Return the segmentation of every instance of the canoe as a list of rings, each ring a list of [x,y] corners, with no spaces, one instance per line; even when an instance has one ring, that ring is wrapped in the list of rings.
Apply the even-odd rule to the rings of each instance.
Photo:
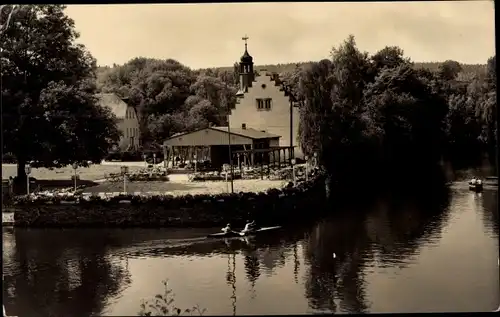
[[[481,184],[469,184],[469,190],[478,192],[483,190],[483,185]]]
[[[282,227],[280,226],[275,226],[273,227],[263,227],[253,231],[247,232],[239,232],[231,231],[226,233],[222,232],[211,234],[208,235],[207,238],[231,238],[236,237],[251,236],[269,232],[275,230],[279,229]]]
[[[230,231],[225,233],[223,232],[222,232],[211,234],[208,235],[207,238],[228,238],[239,237],[241,233],[233,231]]]
[[[243,232],[243,231],[238,234],[241,236],[247,236],[256,235],[260,234],[265,233],[276,230],[281,228],[281,226],[275,226],[273,227],[263,227],[253,231],[247,232]]]

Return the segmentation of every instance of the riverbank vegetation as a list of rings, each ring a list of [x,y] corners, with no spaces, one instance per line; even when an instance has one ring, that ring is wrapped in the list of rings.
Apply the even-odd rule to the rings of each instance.
[[[205,308],[201,309],[199,305],[191,307],[193,308],[182,309],[175,306],[175,295],[171,289],[168,284],[168,279],[162,282],[164,286],[164,290],[163,294],[158,294],[154,296],[154,298],[147,300],[143,300],[140,306],[140,309],[137,316],[166,316],[197,315],[202,316],[206,312]]]
[[[265,66],[269,72],[276,71],[303,103],[300,110],[300,138],[306,153],[318,152],[321,163],[332,177],[342,182],[375,179],[387,174],[400,174],[412,170],[417,172],[406,176],[410,180],[442,159],[468,164],[488,153],[490,158],[495,157],[497,138],[496,111],[496,57],[490,57],[485,65],[464,65],[451,60],[440,63],[415,63],[405,56],[401,48],[388,46],[372,55],[359,51],[352,36],[332,50],[330,59],[314,62]],[[91,54],[81,45],[75,42],[78,37],[73,21],[66,16],[62,5],[22,6],[10,16],[13,22],[0,35],[3,46],[2,92],[4,127],[3,153],[12,153],[18,164],[18,177],[25,179],[24,165],[31,161],[35,166],[54,167],[75,163],[83,166],[90,162],[98,162],[105,157],[119,136],[110,113],[98,107],[94,94],[99,93],[115,93],[125,98],[139,110],[142,150],[157,149],[164,139],[176,133],[212,125],[226,125],[228,109],[235,107],[238,76],[237,67],[194,70],[173,59],[134,58],[125,64],[98,68]],[[1,14],[5,17],[10,6],[4,6]],[[90,116],[93,120],[79,120]],[[34,58],[25,52],[33,52]]]
[[[297,91],[305,101],[301,111],[301,141],[306,153],[319,152],[320,161],[333,179],[345,183],[350,181],[359,182],[359,178],[363,178],[365,183],[384,182],[395,183],[399,186],[402,180],[413,182],[421,176],[427,177],[429,171],[444,158],[457,161],[471,160],[485,152],[494,153],[496,144],[496,88],[495,57],[489,58],[485,75],[474,75],[468,83],[457,79],[461,69],[460,63],[449,61],[442,63],[436,73],[426,69],[416,69],[400,48],[388,46],[372,56],[358,50],[353,36],[331,51],[331,59],[315,63],[308,69],[297,73],[299,85]]]
[[[243,226],[246,219],[254,219],[262,225],[277,223],[295,223],[319,216],[323,211],[321,207],[325,197],[324,184],[323,178],[319,176],[306,182],[301,182],[295,187],[288,187],[281,189],[273,188],[263,192],[255,193],[251,192],[193,195],[189,194],[176,196],[172,195],[143,196],[137,195],[120,195],[112,197],[69,195],[61,196],[29,196],[15,197],[13,205],[9,210],[14,212],[14,227],[55,227],[59,228],[70,227],[175,227],[211,227],[223,225],[229,222]],[[297,211],[307,209],[316,211],[305,214]]]

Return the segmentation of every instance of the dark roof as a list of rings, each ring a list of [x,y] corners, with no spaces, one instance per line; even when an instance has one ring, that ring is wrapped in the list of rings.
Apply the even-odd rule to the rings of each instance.
[[[126,117],[126,113],[128,106],[128,104],[123,101],[118,95],[111,93],[104,93],[100,94],[95,94],[99,101],[99,104],[103,107],[108,107],[115,116],[120,119],[124,119]]]
[[[279,138],[282,136],[272,134],[265,132],[260,131],[250,128],[243,129],[241,128],[235,128],[231,127],[230,133],[236,135],[252,139],[266,139]],[[206,127],[208,128],[203,128],[192,131],[186,132],[177,133],[167,138],[165,141],[189,134],[207,129],[211,129],[217,131],[228,133],[228,127]]]
[[[247,50],[246,48],[245,51],[243,55],[240,59],[241,62],[246,63],[252,63],[253,59],[253,57],[249,55],[248,51]]]
[[[270,133],[264,132],[250,128],[235,128],[231,127],[230,131],[232,135],[233,134],[234,134],[242,136],[253,139],[266,139],[275,138],[279,138],[282,136],[272,134]],[[211,129],[213,129],[224,132],[228,133],[228,127],[211,127]]]

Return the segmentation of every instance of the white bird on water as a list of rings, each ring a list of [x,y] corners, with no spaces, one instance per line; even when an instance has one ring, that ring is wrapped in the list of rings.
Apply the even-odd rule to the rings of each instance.
[[[336,254],[334,252],[333,254],[333,258],[335,259],[336,258]]]

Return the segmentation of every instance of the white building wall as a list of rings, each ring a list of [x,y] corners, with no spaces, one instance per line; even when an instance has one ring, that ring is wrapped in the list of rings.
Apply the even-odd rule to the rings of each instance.
[[[120,140],[119,145],[120,150],[124,151],[128,149],[131,144],[133,149],[137,149],[139,146],[140,133],[139,126],[139,122],[137,116],[136,111],[133,107],[129,106],[127,109],[127,113],[126,117],[118,120],[117,124],[118,128],[122,133]]]
[[[264,130],[269,133],[281,136],[279,143],[280,146],[290,146],[290,105],[288,96],[285,96],[284,92],[280,90],[280,86],[275,86],[275,82],[271,80],[271,76],[262,75],[256,77],[252,85],[236,105],[235,109],[231,109],[230,122],[231,127],[241,127],[243,123],[249,128],[260,130]],[[298,140],[299,113],[298,108],[293,108],[293,134],[294,138],[293,143],[295,147],[295,157],[303,157]],[[259,110],[257,107],[257,99],[272,98],[271,110]]]

